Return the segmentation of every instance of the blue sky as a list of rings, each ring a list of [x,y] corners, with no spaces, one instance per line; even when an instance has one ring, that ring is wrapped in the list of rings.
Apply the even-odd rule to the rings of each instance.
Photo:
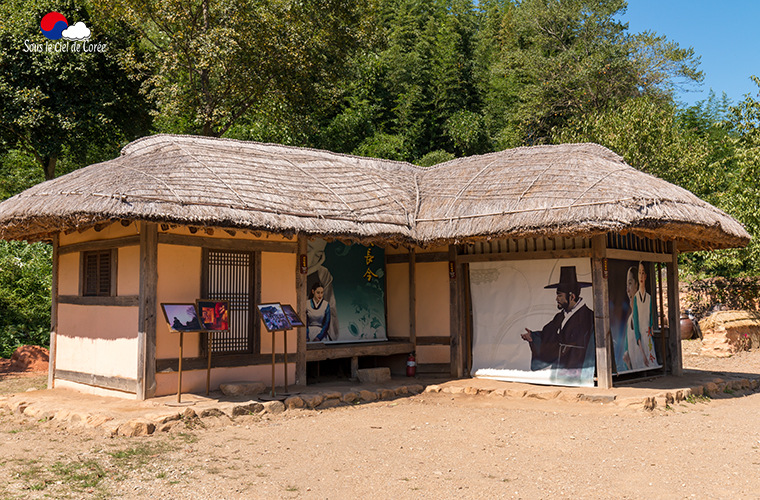
[[[724,91],[734,103],[740,101],[746,93],[757,95],[758,87],[748,78],[752,75],[760,76],[760,0],[727,0],[721,1],[689,0],[628,0],[628,9],[622,20],[629,23],[629,32],[655,31],[678,43],[682,47],[693,47],[697,55],[701,56],[700,68],[704,74],[704,83],[698,91],[679,94],[679,100],[689,105],[706,98],[711,87],[719,97]]]

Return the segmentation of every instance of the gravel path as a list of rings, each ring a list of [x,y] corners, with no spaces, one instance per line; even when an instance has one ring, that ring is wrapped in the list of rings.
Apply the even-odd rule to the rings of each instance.
[[[7,480],[0,483],[0,498],[100,498],[201,499],[234,498],[659,498],[757,498],[760,491],[760,393],[679,403],[668,410],[649,412],[599,404],[425,393],[414,397],[320,411],[293,410],[277,415],[242,417],[233,422],[204,419],[204,428],[189,422],[183,429],[142,438],[107,438],[88,430],[62,432],[49,423],[29,422],[9,414],[0,415],[0,474]],[[724,359],[702,359],[688,342],[684,342],[684,367],[741,373],[760,373],[760,350]]]

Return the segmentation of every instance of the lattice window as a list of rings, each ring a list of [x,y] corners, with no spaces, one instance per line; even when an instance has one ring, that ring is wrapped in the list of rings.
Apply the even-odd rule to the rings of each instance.
[[[254,300],[254,252],[205,250],[205,274],[203,296],[210,300],[228,300],[230,305],[230,332],[215,332],[212,337],[211,349],[213,353],[253,353],[254,341],[254,324],[253,311],[255,307]]]
[[[82,252],[81,266],[82,270],[81,281],[81,295],[86,296],[111,296],[116,295],[116,250],[113,249],[98,251],[88,251]]]

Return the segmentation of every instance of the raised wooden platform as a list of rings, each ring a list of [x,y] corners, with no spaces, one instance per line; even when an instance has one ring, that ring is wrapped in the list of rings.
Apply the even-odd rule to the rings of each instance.
[[[358,360],[359,356],[385,356],[389,355],[410,353],[414,351],[414,345],[410,342],[388,341],[381,342],[361,343],[331,344],[307,344],[306,361],[309,362],[333,359],[351,358],[351,368],[352,378],[357,378]]]

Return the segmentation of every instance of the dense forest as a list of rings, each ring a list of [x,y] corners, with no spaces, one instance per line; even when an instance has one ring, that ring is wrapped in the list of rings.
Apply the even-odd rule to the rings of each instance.
[[[755,276],[760,274],[759,218],[760,97],[747,94],[738,104],[716,95],[689,107],[677,101],[679,93],[700,86],[699,55],[654,32],[632,33],[621,19],[627,4],[622,0],[399,0],[356,2],[349,0],[65,0],[5,0],[0,7],[0,200],[40,182],[117,155],[120,148],[134,138],[159,132],[208,135],[321,148],[339,152],[409,161],[425,167],[456,157],[527,145],[593,141],[620,153],[630,165],[684,187],[734,216],[756,237],[747,249],[682,255],[682,270],[696,276]],[[19,343],[45,343],[49,324],[50,250],[47,245],[0,241],[0,354],[6,356]],[[107,50],[86,52],[29,51],[29,42],[44,44],[39,19],[55,9],[71,22],[82,21],[92,30],[91,42],[106,44]]]

